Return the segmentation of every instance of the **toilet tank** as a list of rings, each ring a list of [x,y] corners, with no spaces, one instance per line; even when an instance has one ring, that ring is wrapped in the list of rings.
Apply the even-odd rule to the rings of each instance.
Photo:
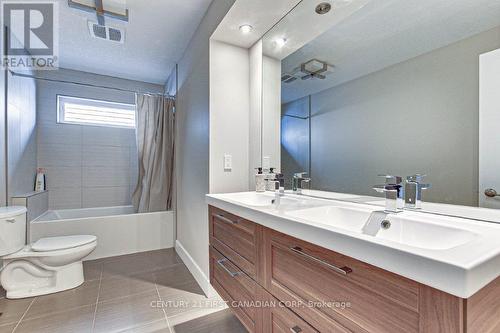
[[[10,206],[12,207],[0,207],[0,257],[17,252],[25,246],[26,242],[26,207]]]

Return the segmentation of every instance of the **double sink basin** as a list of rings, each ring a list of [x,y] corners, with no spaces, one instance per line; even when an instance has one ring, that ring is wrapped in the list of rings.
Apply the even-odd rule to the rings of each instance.
[[[464,299],[468,298],[500,276],[500,223],[490,223],[474,220],[480,219],[484,210],[477,208],[470,210],[469,218],[463,218],[446,215],[406,210],[399,213],[386,213],[378,201],[373,205],[357,201],[350,202],[334,197],[336,193],[326,193],[329,199],[287,194],[280,198],[279,205],[274,202],[275,193],[242,192],[238,193],[208,194],[206,203],[269,228],[373,265]],[[446,207],[447,211],[462,213],[470,208],[458,207]]]
[[[275,196],[271,193],[244,192],[231,194],[231,200],[243,205],[278,214],[306,223],[312,223],[334,229],[345,231],[411,247],[432,250],[443,250],[453,248],[473,241],[480,236],[480,233],[472,228],[450,225],[449,217],[406,211],[397,214],[384,212],[383,208],[362,204],[330,200],[320,200],[292,195],[286,195],[280,198],[279,206],[274,203]]]

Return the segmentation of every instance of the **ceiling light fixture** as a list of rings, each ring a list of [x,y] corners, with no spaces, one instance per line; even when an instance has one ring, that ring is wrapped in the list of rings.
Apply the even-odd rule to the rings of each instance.
[[[315,10],[317,14],[323,15],[324,14],[328,13],[331,9],[331,4],[327,2],[323,2],[318,5],[317,5]]]
[[[283,37],[281,38],[277,38],[275,41],[276,45],[281,48],[282,47],[286,44],[287,40],[287,39]]]
[[[250,33],[253,29],[254,28],[250,25],[246,24],[245,25],[241,25],[239,28],[239,30],[242,32],[240,33],[246,34]]]

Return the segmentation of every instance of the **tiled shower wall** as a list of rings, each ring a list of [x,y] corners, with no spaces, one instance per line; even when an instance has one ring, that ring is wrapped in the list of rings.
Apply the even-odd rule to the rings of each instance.
[[[118,128],[61,124],[57,124],[57,95],[63,95],[135,104],[135,95],[131,93],[55,82],[39,81],[37,94],[38,128],[38,166],[46,169],[49,194],[49,209],[68,209],[127,205],[131,204],[131,196],[137,181],[137,151],[135,139],[135,130]],[[56,75],[58,79],[68,80],[141,91],[162,92],[163,86],[68,70],[60,70],[55,73],[42,73],[46,75]]]

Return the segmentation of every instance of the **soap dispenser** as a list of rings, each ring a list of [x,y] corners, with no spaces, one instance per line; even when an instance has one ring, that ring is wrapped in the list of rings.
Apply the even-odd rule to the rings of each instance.
[[[268,172],[265,179],[270,181],[266,181],[266,190],[269,191],[274,191],[275,189],[275,183],[271,181],[275,181],[276,179],[276,175],[274,172],[275,168],[271,167],[269,170],[269,174]]]
[[[266,190],[266,176],[263,172],[262,167],[258,167],[257,169],[256,167],[257,173],[255,176],[255,182],[256,192],[265,192]]]

